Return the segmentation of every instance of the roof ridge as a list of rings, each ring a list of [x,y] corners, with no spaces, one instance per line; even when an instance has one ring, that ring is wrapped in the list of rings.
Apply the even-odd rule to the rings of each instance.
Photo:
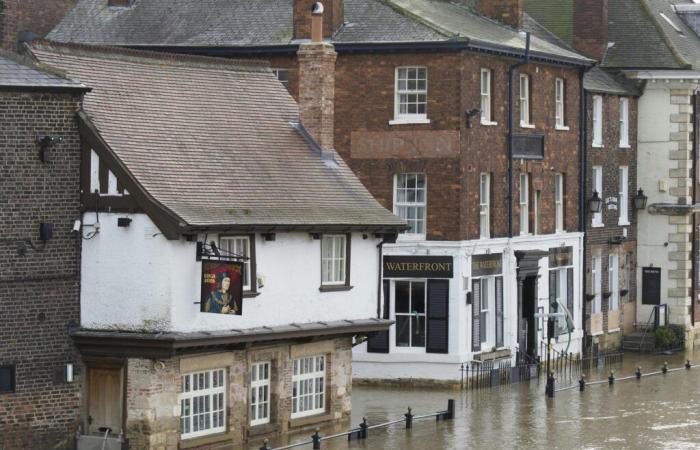
[[[54,67],[42,63],[35,58],[34,55],[29,52],[20,54],[21,53],[14,53],[0,48],[0,57],[11,61],[17,64],[42,73],[60,78],[63,80],[72,82],[78,85],[82,84],[68,77],[66,72]]]
[[[186,54],[165,51],[143,50],[117,46],[102,46],[77,43],[68,43],[52,41],[47,39],[40,39],[32,42],[29,46],[30,53],[33,49],[41,49],[57,51],[66,50],[71,53],[82,56],[91,56],[106,59],[114,59],[145,64],[157,62],[161,64],[165,63],[174,66],[205,68],[216,68],[228,70],[255,72],[267,72],[271,69],[269,62],[262,60],[249,60]]]
[[[678,63],[685,68],[692,68],[692,64],[688,61],[683,56],[670,39],[665,32],[660,22],[658,21],[656,16],[651,9],[651,7],[647,0],[637,0],[641,5],[643,11],[651,21],[653,25],[659,34],[662,40]]]

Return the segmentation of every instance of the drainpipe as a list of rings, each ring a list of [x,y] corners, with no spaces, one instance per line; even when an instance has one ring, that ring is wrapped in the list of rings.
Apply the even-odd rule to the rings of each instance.
[[[587,266],[586,261],[586,252],[588,235],[585,231],[587,220],[586,214],[587,208],[586,196],[587,156],[587,111],[586,92],[584,86],[584,80],[586,73],[593,67],[586,67],[580,71],[580,116],[579,151],[580,155],[579,168],[579,231],[584,233],[583,242],[583,250],[584,254],[582,259],[581,270],[582,276],[580,294],[582,301],[581,303],[582,325],[584,336],[586,331],[586,299],[585,295],[586,285],[585,279]]]
[[[696,205],[698,200],[697,190],[698,188],[698,143],[699,141],[697,129],[698,124],[697,119],[698,94],[696,89],[692,97],[691,122],[693,125],[693,137],[691,145],[692,177],[691,204]],[[692,217],[691,250],[691,256],[693,260],[691,265],[692,269],[691,274],[691,293],[692,297],[691,304],[691,324],[695,327],[696,305],[698,296],[697,279],[698,263],[700,259],[697,254],[698,250],[697,234],[698,230],[698,214],[693,212]]]
[[[385,243],[384,236],[381,242],[377,245],[378,253],[378,262],[379,264],[378,269],[377,302],[377,318],[382,320],[382,284],[383,266],[382,262],[383,244]],[[383,299],[386,301],[388,299]]]
[[[513,142],[514,136],[513,129],[514,91],[513,80],[514,70],[529,63],[530,57],[530,33],[526,32],[526,46],[523,60],[509,67],[508,76],[508,139],[508,237],[513,238]]]

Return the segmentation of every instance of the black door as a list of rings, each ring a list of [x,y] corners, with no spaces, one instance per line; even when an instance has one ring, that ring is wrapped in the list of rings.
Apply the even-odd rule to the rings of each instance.
[[[535,317],[537,301],[537,276],[528,276],[520,281],[521,285],[519,291],[519,311],[518,330],[519,346],[520,350],[532,357],[537,357],[537,321]]]

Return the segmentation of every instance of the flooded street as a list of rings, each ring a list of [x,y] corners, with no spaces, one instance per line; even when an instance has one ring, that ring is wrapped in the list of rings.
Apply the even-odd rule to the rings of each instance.
[[[456,416],[454,421],[437,422],[432,418],[415,421],[413,430],[406,430],[402,422],[385,429],[370,430],[368,440],[349,443],[343,437],[323,442],[322,449],[383,449],[392,450],[423,449],[504,448],[595,449],[599,448],[670,449],[700,449],[700,367],[637,380],[619,381],[611,388],[607,384],[588,386],[582,394],[577,388],[556,393],[555,399],[546,399],[544,395],[544,379],[524,384],[478,391],[420,390],[367,388],[354,387],[352,425],[357,426],[365,416],[370,425],[400,418],[410,405],[414,414],[419,415],[446,409],[448,398],[456,399]],[[641,356],[626,353],[623,364],[616,369],[616,378],[633,375],[637,365],[641,365],[644,372],[658,371],[665,360],[672,369],[685,363],[684,355],[664,356]],[[589,381],[606,378],[609,372],[605,369],[589,374]],[[575,384],[575,380],[558,380],[557,388]],[[310,432],[290,439],[289,443],[307,440]],[[322,435],[329,435],[347,428],[321,429]],[[307,449],[310,445],[296,448]]]

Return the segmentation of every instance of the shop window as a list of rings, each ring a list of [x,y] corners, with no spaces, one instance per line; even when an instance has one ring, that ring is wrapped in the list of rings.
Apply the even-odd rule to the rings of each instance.
[[[394,213],[408,222],[409,227],[404,234],[418,238],[424,238],[426,231],[426,178],[425,174],[417,173],[398,174],[395,178],[395,190]]]
[[[417,122],[427,122],[427,67],[398,67],[396,71],[395,100],[395,122],[402,122],[406,123]]]
[[[226,369],[221,369],[210,370],[182,375],[182,391],[180,395],[181,411],[181,438],[190,438],[213,434],[226,431]]]
[[[424,348],[426,340],[426,283],[423,281],[397,281],[395,284],[395,295],[396,347],[413,347]]]
[[[6,366],[0,366],[0,394],[5,393],[11,393],[15,392],[15,365],[8,365]]]
[[[346,285],[348,280],[347,274],[348,266],[347,259],[349,240],[347,235],[323,235],[321,242],[321,259],[322,285]]]
[[[325,356],[312,356],[295,359],[293,363],[292,391],[292,409],[291,418],[297,418],[320,414],[325,412],[325,381],[326,375],[325,360]]]
[[[250,422],[251,426],[265,424],[270,422],[270,361],[251,364],[251,385],[250,408]]]
[[[253,279],[254,277],[254,266],[255,262],[253,236],[222,236],[219,240],[219,248],[224,251],[221,253],[225,256],[238,256],[248,258],[243,261],[243,275],[242,279],[244,291],[256,291],[257,286]]]

